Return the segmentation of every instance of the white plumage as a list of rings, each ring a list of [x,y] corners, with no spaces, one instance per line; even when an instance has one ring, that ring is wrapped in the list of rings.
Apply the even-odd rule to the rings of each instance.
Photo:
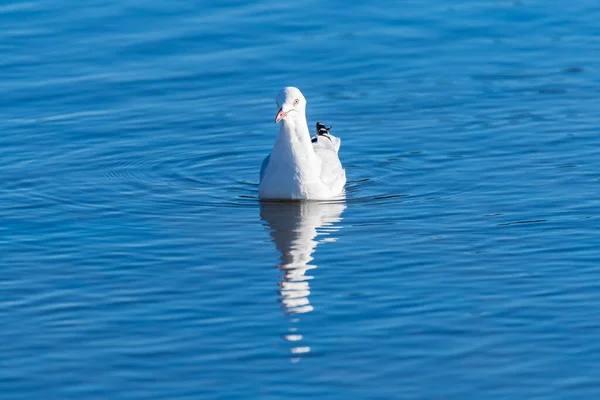
[[[300,90],[294,87],[285,87],[277,97],[277,103],[280,108],[276,118],[275,123],[282,121],[272,152],[263,162],[260,173],[259,196],[262,199],[295,200],[325,200],[343,197],[346,180],[345,172],[338,157],[341,140],[329,133],[329,129],[318,122],[317,127],[317,135],[311,139],[306,119],[306,101]]]

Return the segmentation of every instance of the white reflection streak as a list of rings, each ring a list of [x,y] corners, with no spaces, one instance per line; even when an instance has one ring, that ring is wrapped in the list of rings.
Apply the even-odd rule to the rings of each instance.
[[[265,220],[271,229],[271,237],[281,255],[281,264],[277,267],[285,272],[279,284],[280,301],[285,313],[296,315],[310,312],[314,309],[309,300],[310,290],[309,280],[314,277],[305,274],[310,270],[317,267],[309,264],[313,259],[312,255],[316,250],[317,245],[324,242],[333,242],[337,239],[330,236],[342,227],[335,224],[342,220],[341,215],[346,206],[343,202],[324,203],[310,202],[261,202],[261,218]],[[291,353],[296,356],[310,352],[310,347],[299,345],[304,336],[296,332],[297,328],[292,326],[288,329],[291,333],[283,336],[284,340],[294,342],[296,346],[291,349]],[[328,235],[321,240],[316,240],[317,236]],[[298,318],[291,318],[290,323],[298,322]],[[293,358],[291,362],[298,362],[299,358]]]

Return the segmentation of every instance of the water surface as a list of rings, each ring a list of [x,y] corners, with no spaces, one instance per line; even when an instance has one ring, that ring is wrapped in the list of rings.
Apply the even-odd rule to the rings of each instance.
[[[266,399],[295,398],[594,399],[600,395],[599,248],[600,142],[598,138],[600,75],[597,2],[498,1],[353,3],[308,1],[237,3],[57,1],[34,0],[0,4],[0,130],[0,322],[0,392],[3,399],[59,398],[114,399]],[[341,157],[349,180],[345,202],[260,203],[257,197],[258,171],[274,140],[275,95],[285,85],[299,86],[308,100],[308,122],[324,121],[342,141]]]

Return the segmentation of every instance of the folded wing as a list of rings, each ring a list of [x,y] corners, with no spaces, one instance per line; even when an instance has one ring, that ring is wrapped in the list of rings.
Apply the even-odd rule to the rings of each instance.
[[[324,124],[317,122],[316,127],[316,136],[311,139],[314,151],[321,160],[321,173],[320,177],[322,182],[334,191],[341,191],[346,182],[346,178],[345,171],[342,166],[338,156],[338,152],[341,144],[341,140],[330,133],[331,127],[327,128]]]

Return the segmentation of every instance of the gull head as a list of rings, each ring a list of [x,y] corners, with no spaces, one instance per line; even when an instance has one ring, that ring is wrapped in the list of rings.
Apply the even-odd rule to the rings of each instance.
[[[276,99],[279,110],[276,116],[275,123],[285,119],[290,115],[297,113],[304,116],[306,105],[306,100],[300,91],[300,90],[294,87],[286,87],[281,90]]]

